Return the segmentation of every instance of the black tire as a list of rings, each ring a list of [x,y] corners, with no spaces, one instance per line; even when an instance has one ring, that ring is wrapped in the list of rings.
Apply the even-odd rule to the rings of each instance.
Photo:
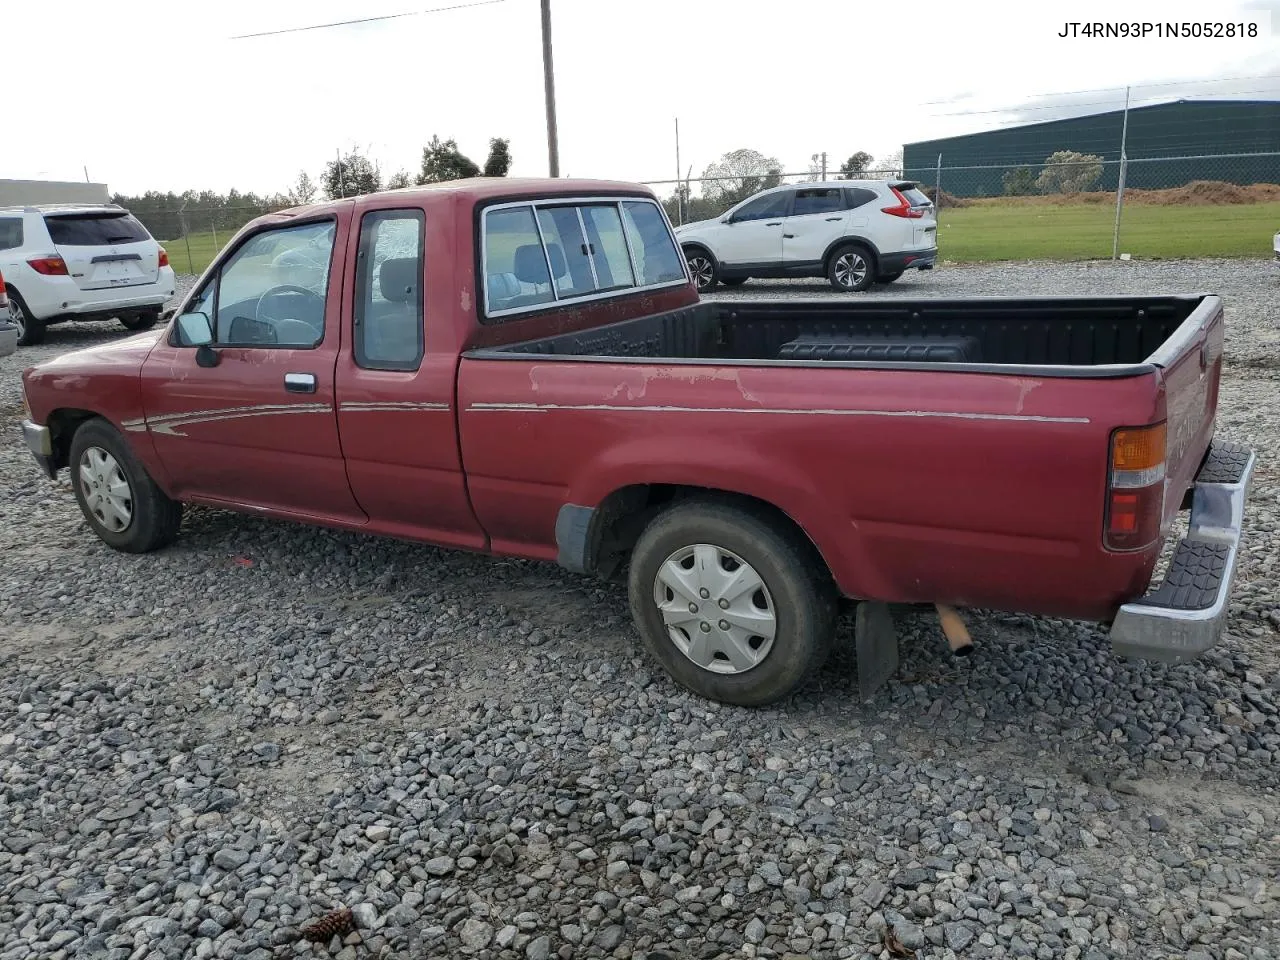
[[[19,293],[11,288],[6,288],[6,292],[10,302],[9,319],[18,329],[18,338],[17,342],[19,346],[34,346],[43,342],[46,334],[46,324],[41,320],[33,317],[25,302]]]
[[[737,287],[743,285],[750,277],[735,277],[733,278],[721,278],[719,282],[728,287]]]
[[[632,616],[649,652],[681,686],[708,699],[741,706],[760,706],[776,702],[794,692],[824,664],[833,646],[837,600],[835,587],[816,552],[803,535],[764,512],[713,499],[696,499],[670,507],[653,520],[640,536],[632,554],[629,575],[629,594]],[[772,615],[776,632],[758,663],[727,673],[694,663],[668,631],[657,596],[660,589],[682,614],[685,603],[657,579],[665,563],[699,544],[712,546],[721,565],[715,577],[735,569],[723,563],[740,559],[754,571],[764,586],[745,598],[754,611]],[[716,650],[710,662],[718,663],[728,635],[709,623],[721,615],[721,609],[707,605],[698,612],[711,615],[705,624],[691,611],[688,623],[696,622]],[[672,628],[691,645],[695,632],[673,624]],[[735,666],[725,657],[718,669],[733,670]],[[746,642],[761,640],[761,647],[770,642],[754,636]],[[691,559],[691,570],[699,569],[698,559]]]
[[[699,293],[707,292],[714,287],[718,280],[719,269],[714,257],[706,249],[699,247],[691,247],[684,251],[687,265]]]
[[[119,316],[120,323],[129,331],[143,331],[153,328],[159,320],[160,311],[148,311],[136,314]]]
[[[875,280],[875,257],[867,247],[856,244],[848,244],[837,249],[831,254],[827,271],[828,280],[835,289],[842,292],[861,292],[869,288]]]
[[[877,282],[885,284],[891,283],[897,280],[903,275],[904,271],[900,270],[877,275]]]
[[[176,538],[182,518],[182,505],[164,494],[135,457],[118,431],[104,419],[96,418],[83,423],[73,435],[69,455],[70,478],[77,501],[91,529],[108,546],[126,553],[144,553],[166,546]],[[113,474],[109,467],[99,472],[95,488],[86,477],[83,468],[93,471],[96,458],[91,451],[107,454],[127,484],[129,522],[118,529],[111,521],[120,517],[102,504],[102,499],[92,503],[89,498],[106,492]]]

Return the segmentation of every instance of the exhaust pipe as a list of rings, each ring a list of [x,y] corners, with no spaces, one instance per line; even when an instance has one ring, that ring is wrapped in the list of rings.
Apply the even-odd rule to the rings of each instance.
[[[953,654],[958,657],[967,657],[973,652],[973,643],[966,626],[959,614],[954,608],[940,604],[935,604],[942,629]]]

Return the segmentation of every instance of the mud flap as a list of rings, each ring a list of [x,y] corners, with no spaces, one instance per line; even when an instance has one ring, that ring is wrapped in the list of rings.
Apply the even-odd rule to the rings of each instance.
[[[860,697],[864,700],[872,699],[876,691],[897,671],[899,664],[899,648],[895,625],[888,603],[865,601],[858,604],[855,617],[855,643]]]

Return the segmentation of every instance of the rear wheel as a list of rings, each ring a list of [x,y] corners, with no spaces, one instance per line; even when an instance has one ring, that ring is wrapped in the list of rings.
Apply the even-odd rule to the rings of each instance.
[[[887,284],[897,280],[903,275],[904,271],[900,270],[877,275],[877,282]]]
[[[17,342],[19,346],[30,346],[37,345],[45,339],[46,327],[44,322],[32,316],[29,309],[19,293],[12,289],[6,289],[9,301],[9,319],[18,329],[18,338]]]
[[[735,277],[733,278],[721,278],[720,282],[726,286],[731,287],[737,287],[743,285],[750,277]]]
[[[686,253],[686,260],[691,275],[695,282],[697,289],[700,293],[711,289],[717,283],[717,268],[714,260],[708,252],[700,248],[690,248]]]
[[[141,313],[121,316],[119,320],[126,329],[133,331],[140,331],[150,329],[159,321],[160,311],[147,311]]]
[[[86,421],[75,433],[71,442],[69,462],[72,483],[77,501],[89,525],[101,540],[116,550],[131,553],[144,553],[169,544],[176,538],[181,523],[182,506],[162,492],[132,453],[118,431],[103,419]]]
[[[859,246],[847,246],[839,249],[832,255],[828,267],[828,280],[835,289],[847,292],[857,292],[866,290],[872,283],[874,278],[874,268],[872,255],[866,248]]]
[[[709,699],[744,706],[763,706],[788,696],[824,664],[833,643],[837,594],[829,576],[802,535],[765,514],[715,500],[692,500],[673,506],[653,520],[640,537],[631,558],[628,593],[633,617],[648,650],[683,687]]]

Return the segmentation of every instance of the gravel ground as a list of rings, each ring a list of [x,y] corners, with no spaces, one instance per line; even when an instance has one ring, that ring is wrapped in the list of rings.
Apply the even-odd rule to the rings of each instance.
[[[66,483],[48,483],[13,436],[21,412],[17,373],[25,363],[123,334],[111,326],[55,327],[46,344],[0,361],[0,418],[10,439],[0,450],[0,665],[0,960],[86,958],[442,957],[881,957],[885,924],[920,957],[1269,959],[1280,956],[1280,654],[1280,525],[1277,272],[1263,261],[949,267],[898,282],[883,296],[1212,291],[1225,295],[1230,328],[1219,430],[1259,449],[1243,569],[1225,642],[1198,663],[1175,667],[1112,660],[1104,632],[1091,625],[1007,615],[973,615],[974,657],[952,660],[930,618],[902,614],[902,670],[871,704],[860,704],[847,649],[804,694],[778,709],[728,709],[684,694],[642,656],[627,617],[625,592],[534,563],[501,561],[199,509],[191,510],[178,545],[154,556],[126,557],[103,547],[85,528]],[[353,908],[357,929],[323,947],[297,941],[298,928],[341,906]],[[753,284],[726,296],[829,295],[820,284]]]

